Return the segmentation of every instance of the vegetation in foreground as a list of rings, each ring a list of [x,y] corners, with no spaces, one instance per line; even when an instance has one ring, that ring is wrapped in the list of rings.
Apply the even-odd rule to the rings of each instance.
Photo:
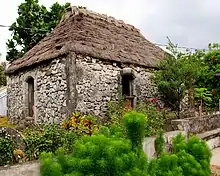
[[[91,175],[118,175],[116,176],[124,175],[141,176],[139,175],[162,176],[209,176],[211,172],[209,167],[210,163],[211,153],[205,142],[195,137],[191,137],[186,141],[184,137],[180,135],[173,139],[173,149],[171,153],[167,153],[164,151],[162,146],[160,147],[160,153],[156,159],[149,161],[142,150],[142,143],[144,136],[144,124],[147,122],[144,114],[136,112],[129,112],[123,116],[123,121],[124,131],[120,126],[114,125],[107,127],[102,127],[98,133],[91,136],[84,136],[75,142],[71,154],[65,154],[65,148],[60,148],[56,153],[48,152],[50,153],[43,152],[40,157],[41,161],[41,176],[57,176],[84,175],[82,176]],[[158,144],[163,146],[163,142],[158,142]],[[161,137],[158,140],[160,141]]]

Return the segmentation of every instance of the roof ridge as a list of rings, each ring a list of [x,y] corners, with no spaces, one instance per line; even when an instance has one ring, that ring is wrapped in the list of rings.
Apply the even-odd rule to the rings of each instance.
[[[83,7],[72,6],[66,9],[66,13],[62,16],[60,23],[64,22],[65,21],[69,18],[75,16],[81,15],[84,16],[88,16],[94,19],[97,19],[105,21],[111,24],[113,24],[118,27],[125,28],[127,30],[134,31],[140,33],[140,30],[138,29],[134,26],[126,23],[122,20],[119,20],[111,16],[109,16],[105,14],[98,13],[87,9]]]

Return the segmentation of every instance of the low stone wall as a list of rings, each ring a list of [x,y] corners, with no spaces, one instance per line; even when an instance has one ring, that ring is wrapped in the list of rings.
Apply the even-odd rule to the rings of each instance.
[[[207,143],[207,144],[211,150],[216,149],[214,148],[220,147],[220,128],[217,128],[217,129],[209,131],[203,133],[197,134],[198,137],[206,141]]]
[[[219,128],[220,128],[220,114],[212,114],[214,115],[209,115],[201,117],[195,117],[182,119],[172,120],[171,124],[173,129],[173,130],[177,130],[189,132],[195,134],[201,133],[212,130]]]
[[[155,145],[155,141],[156,137],[148,137],[144,139],[143,145],[143,149],[148,158],[151,158],[149,159],[156,157]],[[182,135],[186,136],[186,133],[183,131],[170,131],[172,132],[168,132],[164,134],[165,142],[165,147],[166,151],[170,151],[172,147],[172,139],[180,133],[182,133]]]

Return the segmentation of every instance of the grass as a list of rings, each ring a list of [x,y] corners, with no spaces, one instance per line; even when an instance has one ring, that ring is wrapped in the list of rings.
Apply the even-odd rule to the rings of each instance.
[[[0,116],[0,127],[6,127],[15,128],[17,127],[9,122],[7,117],[5,116]]]

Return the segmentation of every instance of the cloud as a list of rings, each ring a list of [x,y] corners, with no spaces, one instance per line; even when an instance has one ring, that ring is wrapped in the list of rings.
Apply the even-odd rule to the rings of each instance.
[[[85,6],[89,9],[97,12],[106,14],[115,17],[133,25],[140,29],[146,38],[153,42],[165,44],[167,43],[166,36],[169,36],[174,43],[180,44],[178,45],[199,48],[207,47],[208,42],[220,42],[220,23],[218,22],[220,18],[220,13],[219,9],[220,5],[220,1],[218,0],[162,0],[113,0],[109,1],[103,0],[98,0],[94,1],[90,0],[39,0],[40,3],[48,7],[57,1],[63,4],[70,1],[74,5],[78,5]],[[8,0],[0,3],[0,24],[10,25],[16,18],[17,14],[17,6],[25,0]],[[6,47],[5,43],[9,37],[10,39],[10,33],[5,29],[0,28],[0,51],[5,57]]]
[[[205,0],[190,0],[180,1],[172,0],[166,1],[159,0],[161,1],[154,1],[153,8],[157,9],[155,13],[151,14],[147,14],[144,18],[146,22],[143,22],[141,27],[145,34],[145,35],[149,34],[151,39],[157,42],[166,42],[165,36],[169,36],[174,43],[178,43],[185,46],[192,47],[197,47],[202,48],[206,47],[209,42],[218,42],[220,35],[219,31],[220,29],[220,24],[217,22],[220,16],[220,12],[217,7],[220,7],[220,1],[216,0],[209,1]]]

